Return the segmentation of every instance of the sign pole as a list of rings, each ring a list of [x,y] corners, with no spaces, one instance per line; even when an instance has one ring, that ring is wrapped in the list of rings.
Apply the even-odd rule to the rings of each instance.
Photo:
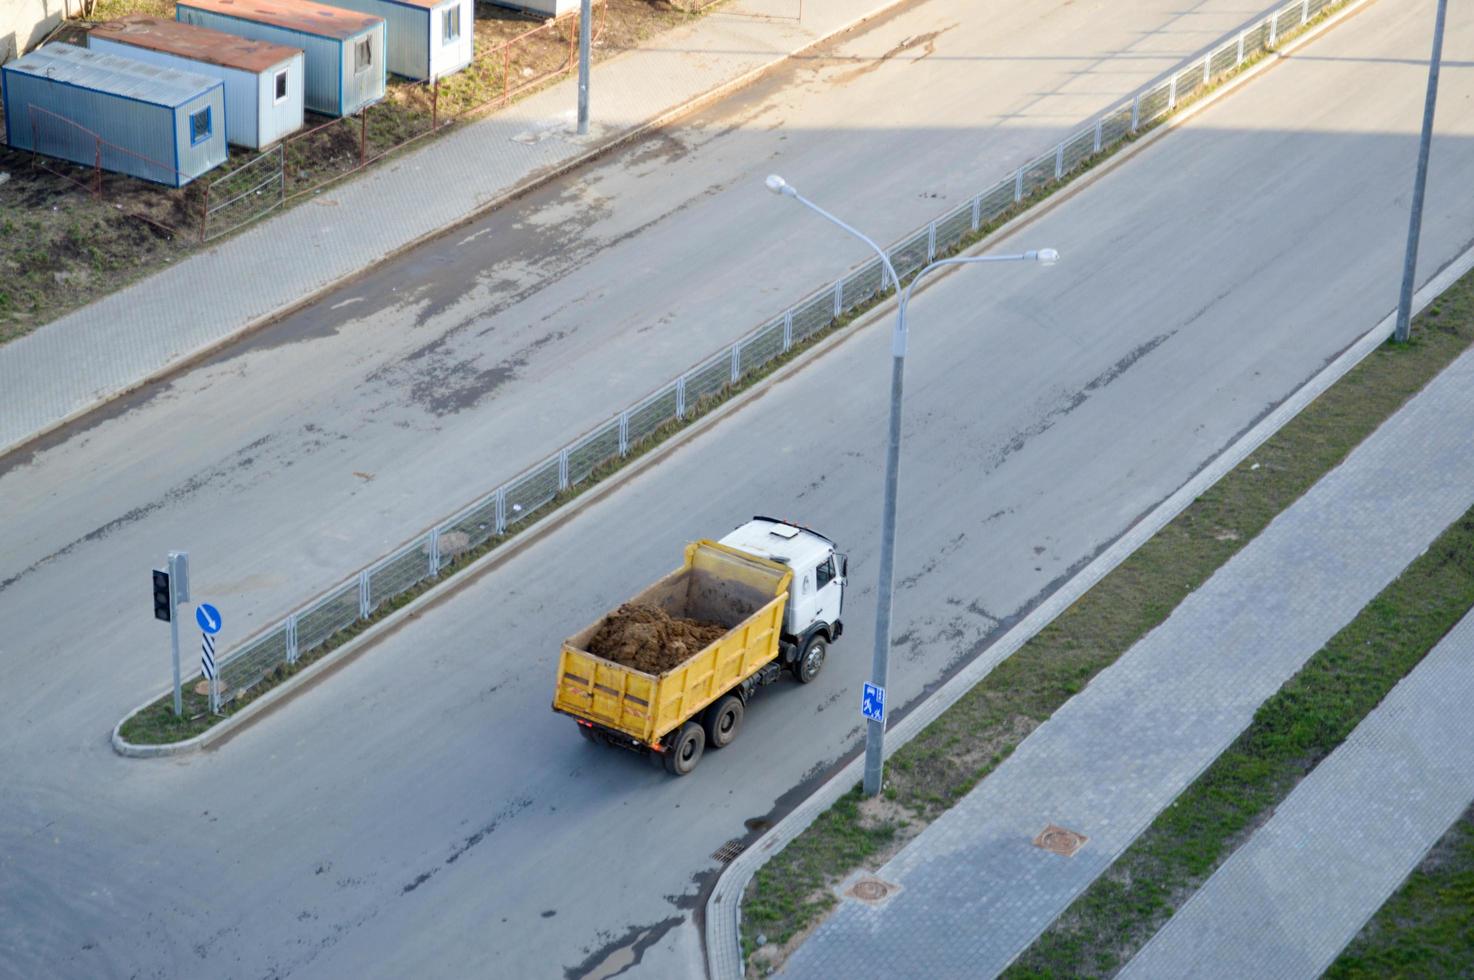
[[[170,552],[168,556],[169,586],[169,621],[170,625],[174,689],[173,694],[173,706],[176,717],[182,716],[182,689],[177,611],[180,604],[188,601],[188,556],[186,552]]]

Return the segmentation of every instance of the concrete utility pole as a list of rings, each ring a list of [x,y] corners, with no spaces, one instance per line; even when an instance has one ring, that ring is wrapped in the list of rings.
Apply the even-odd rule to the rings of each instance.
[[[579,21],[579,69],[577,135],[586,135],[588,131],[589,107],[589,83],[590,79],[592,0],[582,0]]]
[[[1438,1],[1422,128],[1411,209],[1409,232],[1405,255],[1404,269],[1394,337],[1397,342],[1406,342],[1409,337],[1411,312],[1427,171],[1436,103],[1447,0]]]

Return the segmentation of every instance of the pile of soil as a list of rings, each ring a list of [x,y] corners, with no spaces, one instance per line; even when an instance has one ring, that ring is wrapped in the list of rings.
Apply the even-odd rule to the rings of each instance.
[[[727,628],[717,624],[670,616],[658,607],[636,603],[625,603],[608,616],[589,641],[588,651],[597,656],[650,674],[660,674],[677,666],[726,633]]]

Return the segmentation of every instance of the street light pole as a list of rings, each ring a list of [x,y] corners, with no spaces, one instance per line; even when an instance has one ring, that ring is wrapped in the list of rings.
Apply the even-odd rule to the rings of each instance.
[[[579,19],[579,63],[577,135],[586,135],[588,131],[591,44],[592,0],[582,0]]]
[[[780,176],[770,175],[765,184],[774,193],[792,198],[866,244],[879,256],[883,269],[899,293],[897,317],[892,334],[892,372],[876,620],[871,683],[884,690],[887,682],[893,600],[893,584],[904,371],[908,332],[907,311],[911,295],[922,278],[936,269],[949,266],[989,262],[1036,261],[1049,265],[1058,260],[1058,253],[1051,248],[1010,255],[966,256],[938,260],[922,268],[904,289],[885,251],[870,238],[802,196]],[[881,791],[885,727],[884,721],[869,719],[867,723],[866,756],[863,787],[865,796],[874,797]],[[883,275],[882,290],[887,285]]]
[[[1433,42],[1411,210],[1409,230],[1394,338],[1398,342],[1406,342],[1409,338],[1410,320],[1426,180],[1438,85],[1447,0],[1438,0]]]

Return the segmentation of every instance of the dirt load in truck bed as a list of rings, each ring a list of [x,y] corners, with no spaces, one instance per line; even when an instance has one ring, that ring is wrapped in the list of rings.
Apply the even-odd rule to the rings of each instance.
[[[656,606],[627,602],[607,616],[588,643],[588,653],[643,672],[658,675],[677,666],[725,634],[728,629],[718,624],[672,617]]]

